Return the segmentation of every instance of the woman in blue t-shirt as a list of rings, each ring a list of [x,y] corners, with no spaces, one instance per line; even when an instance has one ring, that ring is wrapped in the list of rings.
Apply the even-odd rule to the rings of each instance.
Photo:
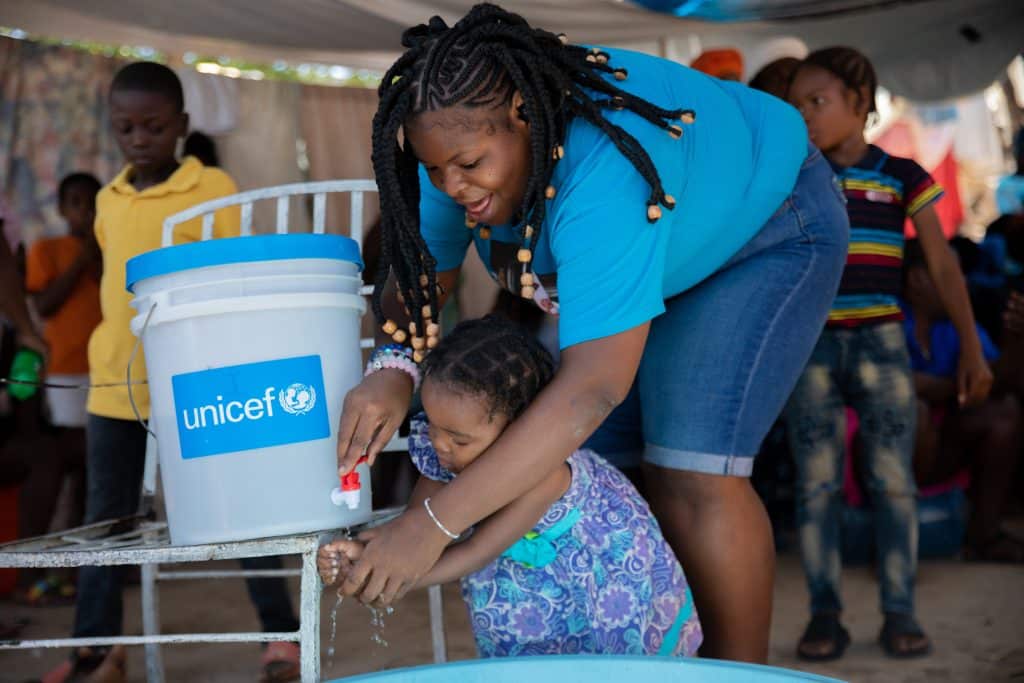
[[[432,567],[453,534],[457,534],[520,497],[584,443],[622,468],[643,465],[648,494],[662,529],[692,581],[694,597],[705,624],[705,655],[762,662],[767,654],[774,561],[770,524],[748,479],[759,444],[784,404],[824,323],[845,260],[848,221],[829,166],[809,143],[800,114],[777,99],[641,53],[575,46],[492,5],[478,5],[451,29],[438,17],[404,34],[407,51],[384,77],[373,129],[373,158],[382,209],[381,263],[373,309],[387,340],[413,348],[383,347],[373,354],[365,380],[347,396],[339,430],[339,468],[348,472],[364,452],[372,460],[408,412],[419,360],[437,343],[436,313],[453,287],[470,242],[499,283],[558,317],[562,363],[551,384],[509,429],[426,508],[418,506],[369,536],[364,554],[341,588],[343,592],[389,603]]]

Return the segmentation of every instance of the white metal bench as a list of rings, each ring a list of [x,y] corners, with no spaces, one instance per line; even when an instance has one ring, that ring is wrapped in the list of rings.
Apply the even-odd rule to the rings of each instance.
[[[45,639],[0,641],[0,649],[14,649],[122,645],[144,645],[147,679],[151,683],[162,683],[165,679],[160,647],[164,643],[297,641],[301,649],[301,680],[306,683],[320,681],[320,610],[322,586],[316,568],[316,554],[320,545],[335,534],[326,532],[222,543],[185,546],[171,545],[166,523],[152,521],[153,504],[157,486],[158,466],[155,438],[149,436],[139,513],[131,517],[111,520],[35,538],[0,545],[0,567],[70,567],[112,565],[141,565],[142,636]],[[251,577],[283,577],[301,575],[299,631],[289,632],[160,634],[158,581]],[[252,235],[253,202],[264,200],[276,200],[276,233],[288,233],[289,201],[294,197],[313,197],[313,233],[325,233],[326,200],[329,193],[350,193],[350,236],[362,246],[364,193],[378,191],[373,180],[339,180],[292,184],[249,191],[205,202],[167,218],[163,223],[163,246],[172,245],[175,226],[200,217],[203,240],[213,237],[214,211],[239,205],[242,236]],[[301,570],[163,571],[160,564],[248,558],[291,554],[303,556]],[[447,659],[440,586],[428,588],[433,657],[436,664]],[[354,532],[386,522],[401,513],[401,507],[375,511],[370,522],[348,531]],[[383,450],[388,451],[406,450],[406,440],[396,435]],[[373,348],[373,339],[362,339],[361,348]],[[361,294],[370,295],[373,287],[362,287]]]

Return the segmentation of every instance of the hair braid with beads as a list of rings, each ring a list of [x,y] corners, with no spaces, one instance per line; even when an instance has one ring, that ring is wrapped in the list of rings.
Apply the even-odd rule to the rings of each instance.
[[[424,380],[430,379],[468,396],[480,396],[486,399],[490,418],[499,414],[505,416],[511,421],[520,416],[550,380],[555,369],[552,358],[536,339],[523,328],[498,316],[490,315],[480,319],[469,320],[461,323],[427,356],[422,366]]]
[[[373,304],[374,315],[386,333],[402,344],[407,333],[385,317],[380,299],[384,285],[392,274],[412,320],[410,330],[417,360],[424,358],[424,348],[436,347],[438,326],[431,320],[439,312],[435,262],[420,232],[418,163],[408,144],[399,144],[399,133],[406,121],[415,115],[459,105],[468,108],[506,106],[518,90],[524,100],[520,112],[529,124],[530,164],[526,190],[516,219],[519,232],[522,296],[533,294],[532,257],[546,213],[546,204],[557,192],[550,184],[556,163],[564,156],[563,144],[570,121],[578,116],[599,128],[647,181],[651,190],[646,206],[648,220],[653,223],[661,217],[660,205],[672,210],[676,200],[666,193],[654,164],[637,139],[605,118],[602,111],[628,109],[677,139],[683,132],[677,121],[693,122],[694,111],[663,109],[616,86],[605,78],[606,74],[620,81],[628,77],[625,69],[611,67],[608,53],[569,44],[565,37],[531,27],[523,18],[490,4],[479,4],[451,28],[435,15],[429,23],[408,29],[401,39],[407,50],[385,75],[379,88],[379,106],[373,121],[372,158],[381,204],[381,251]],[[480,225],[482,238],[489,234],[489,228]]]

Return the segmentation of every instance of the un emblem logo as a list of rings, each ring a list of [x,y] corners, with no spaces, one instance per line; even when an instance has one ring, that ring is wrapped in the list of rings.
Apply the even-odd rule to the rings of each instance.
[[[279,392],[278,399],[281,406],[287,413],[294,415],[302,415],[308,413],[314,406],[316,402],[316,393],[313,387],[300,383],[294,383]]]

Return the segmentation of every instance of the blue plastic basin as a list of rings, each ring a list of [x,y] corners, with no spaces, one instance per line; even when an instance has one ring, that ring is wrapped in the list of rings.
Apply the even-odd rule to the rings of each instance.
[[[813,681],[821,683],[842,683],[835,679],[773,667],[707,660],[628,656],[602,656],[578,655],[487,659],[398,669],[340,679],[334,683],[452,683],[618,683],[634,683],[642,681],[665,683],[793,683],[799,681]]]

